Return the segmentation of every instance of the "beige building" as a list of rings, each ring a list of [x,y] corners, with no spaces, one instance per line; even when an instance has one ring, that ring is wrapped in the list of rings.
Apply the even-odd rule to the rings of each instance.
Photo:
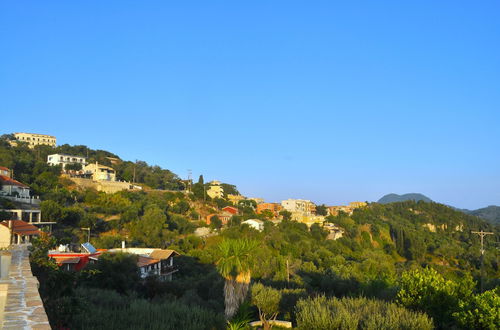
[[[281,202],[281,206],[286,210],[293,213],[301,213],[305,215],[310,215],[315,213],[315,204],[308,200],[294,199],[289,199]]]
[[[54,147],[56,146],[56,137],[54,136],[41,134],[31,133],[15,133],[13,134],[17,140],[21,142],[26,142],[30,148],[32,148],[37,145],[48,145]]]
[[[221,185],[221,182],[219,181],[214,180],[214,181],[209,182],[209,188],[206,192],[209,197],[214,198],[223,198],[224,193],[223,188]]]
[[[339,212],[343,212],[349,215],[351,215],[355,209],[360,208],[367,206],[367,202],[352,202],[348,204],[350,205],[332,206],[327,207],[327,208],[329,215],[331,215],[335,216],[339,214]]]
[[[116,181],[116,173],[114,169],[110,167],[102,165],[101,165],[96,162],[95,164],[93,163],[88,165],[84,167],[84,173],[88,175],[91,175],[93,180],[98,181]]]
[[[227,197],[228,200],[235,205],[237,205],[239,201],[246,199],[247,198],[241,195],[236,195],[228,194]]]

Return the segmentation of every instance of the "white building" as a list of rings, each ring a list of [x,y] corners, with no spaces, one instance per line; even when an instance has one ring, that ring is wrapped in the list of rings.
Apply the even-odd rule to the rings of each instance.
[[[252,228],[253,228],[259,231],[263,231],[264,229],[264,223],[262,220],[258,219],[250,219],[243,221],[242,224],[246,224]]]
[[[56,137],[54,136],[41,134],[31,133],[15,133],[13,134],[17,141],[28,143],[29,148],[32,148],[37,145],[48,145],[54,147],[56,146]]]
[[[86,158],[84,157],[70,155],[64,154],[50,154],[52,155],[48,155],[47,162],[50,165],[62,165],[62,169],[65,169],[65,166],[69,164],[81,164],[82,168],[87,165]]]

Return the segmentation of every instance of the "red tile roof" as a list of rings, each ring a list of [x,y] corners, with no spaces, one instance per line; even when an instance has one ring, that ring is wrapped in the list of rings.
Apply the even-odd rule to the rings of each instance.
[[[6,176],[0,175],[0,181],[5,185],[10,185],[19,186],[25,188],[29,188],[28,186],[18,181],[13,179]]]
[[[0,170],[9,171],[9,172],[11,171],[7,168],[2,166],[0,166]]]
[[[9,222],[13,223],[12,224],[12,230],[14,234],[23,235],[40,235],[41,233],[39,229],[35,226],[24,221],[20,220],[7,220],[0,223],[0,224],[8,228],[9,228]]]

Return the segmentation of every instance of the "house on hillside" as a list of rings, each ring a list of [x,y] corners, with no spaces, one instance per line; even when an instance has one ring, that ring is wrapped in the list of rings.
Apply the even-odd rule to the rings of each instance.
[[[223,208],[222,207],[222,211],[224,211],[232,214],[233,215],[237,215],[239,212],[238,208],[231,206],[227,206]]]
[[[209,183],[209,188],[206,192],[209,197],[212,198],[223,198],[224,196],[224,191],[220,181],[214,180],[210,182]]]
[[[30,204],[38,206],[40,203],[40,199],[36,196],[31,197],[30,191],[30,187],[12,178],[12,173],[8,168],[4,167],[0,167],[0,197],[8,199],[14,202],[26,204]]]
[[[56,147],[56,137],[54,136],[42,134],[32,133],[15,133],[13,134],[17,141],[24,142],[28,144],[29,148],[33,148],[38,145],[48,145],[52,147]]]
[[[233,214],[226,211],[224,211],[218,214],[209,214],[206,218],[206,222],[209,226],[211,223],[211,221],[212,217],[216,216],[221,220],[223,225],[226,225],[230,220],[233,215]]]
[[[85,157],[63,154],[52,154],[47,156],[47,163],[50,165],[54,166],[61,165],[63,170],[64,170],[67,165],[73,164],[77,164],[81,165],[82,168],[87,165],[86,159]]]
[[[7,220],[0,222],[0,248],[4,248],[12,245],[25,244],[29,243],[34,236],[39,236],[41,233],[39,229],[31,224],[28,223],[21,220]]]
[[[279,213],[283,208],[280,203],[260,203],[262,204],[258,204],[257,207],[256,212],[260,215],[263,211],[268,210],[272,212],[274,216],[274,217],[278,217]]]
[[[116,181],[116,171],[112,168],[108,166],[102,165],[101,165],[96,162],[95,164],[93,163],[88,165],[84,167],[84,170],[83,170],[85,174],[91,176],[93,180],[98,181]]]
[[[138,257],[137,265],[139,269],[141,278],[145,278],[148,276],[157,276],[162,280],[171,281],[174,273],[178,271],[178,268],[174,266],[173,258],[181,254],[173,250],[150,248],[118,248],[114,249],[111,249],[106,252],[111,253],[116,253],[118,252],[136,254]]]
[[[249,219],[244,221],[243,220],[242,224],[245,224],[256,230],[261,231],[265,230],[264,229],[264,221],[263,221],[259,219]]]

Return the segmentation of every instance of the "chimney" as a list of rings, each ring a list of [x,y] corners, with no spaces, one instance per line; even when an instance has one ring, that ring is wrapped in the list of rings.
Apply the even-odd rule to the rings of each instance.
[[[120,242],[122,243],[122,249],[125,249],[125,241]]]

